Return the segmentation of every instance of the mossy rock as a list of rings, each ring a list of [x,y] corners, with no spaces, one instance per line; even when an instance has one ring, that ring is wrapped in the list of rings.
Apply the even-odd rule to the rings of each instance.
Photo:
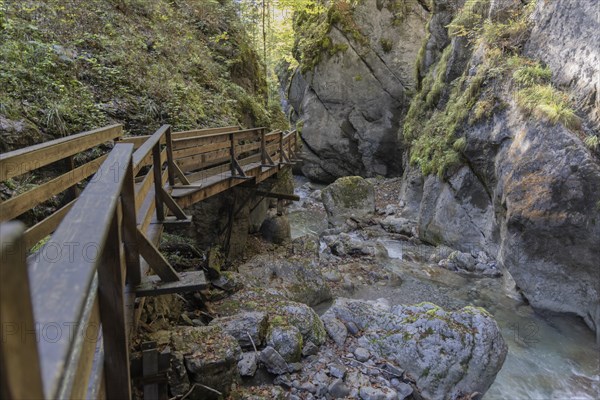
[[[351,218],[360,220],[368,217],[375,212],[375,195],[374,186],[362,177],[357,176],[341,177],[322,191],[322,200],[326,210],[330,226],[335,227],[343,226],[347,219]]]

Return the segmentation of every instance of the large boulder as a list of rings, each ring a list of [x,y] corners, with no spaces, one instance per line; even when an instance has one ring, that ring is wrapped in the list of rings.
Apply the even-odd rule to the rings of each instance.
[[[252,350],[256,346],[261,346],[265,338],[268,325],[268,316],[263,312],[246,312],[224,317],[216,318],[210,322],[210,326],[220,326],[228,334],[235,337],[242,349],[247,350]]]
[[[174,372],[177,376],[175,388],[180,392],[191,384],[198,383],[216,390],[226,395],[230,392],[232,384],[239,382],[240,378],[237,364],[242,355],[241,349],[236,339],[224,332],[220,326],[209,326],[207,327],[178,327],[172,330],[159,332],[153,335],[159,345],[170,345],[175,355],[175,359],[183,362],[187,371],[187,378],[181,369],[176,368]],[[218,399],[214,391],[208,390],[200,386],[195,386],[194,390],[189,395],[189,399]]]
[[[322,200],[326,210],[330,227],[343,227],[348,219],[361,220],[369,217],[373,215],[375,211],[375,194],[373,185],[363,178],[356,176],[349,176],[338,179],[333,183],[322,190]]]
[[[477,392],[484,394],[492,383],[503,364],[507,353],[507,348],[496,322],[485,310],[471,307],[466,307],[458,311],[448,312],[430,303],[424,303],[412,306],[399,305],[391,307],[385,303],[343,299],[337,299],[334,304],[323,317],[337,319],[344,324],[354,324],[363,331],[358,343],[378,356],[395,362],[415,378],[418,386],[425,397],[435,399],[455,399],[461,395]]]
[[[262,254],[254,257],[248,262],[239,267],[239,272],[251,282],[253,287],[277,289],[284,293],[289,300],[305,303],[310,306],[317,305],[332,298],[331,291],[320,271],[318,264],[314,259],[301,257],[281,258],[268,254]]]
[[[302,172],[312,179],[330,182],[342,176],[359,174],[370,176],[399,174],[402,166],[401,150],[403,145],[397,134],[405,110],[409,101],[408,92],[415,88],[414,62],[425,35],[425,25],[430,14],[427,7],[418,2],[364,0],[353,4],[347,12],[336,9],[340,2],[329,2],[329,15],[344,14],[339,22],[333,17],[322,24],[332,24],[327,34],[333,48],[342,49],[331,56],[327,49],[316,49],[321,53],[315,66],[307,65],[315,60],[301,59],[301,66],[292,78],[288,92],[290,102],[303,122],[301,132],[304,143]],[[302,41],[314,40],[315,31],[319,29],[311,24],[311,19],[306,19],[305,23],[300,23],[296,30]]]

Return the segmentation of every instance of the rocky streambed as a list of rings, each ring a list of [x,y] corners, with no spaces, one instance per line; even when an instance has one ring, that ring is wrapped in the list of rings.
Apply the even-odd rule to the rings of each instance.
[[[170,323],[149,325],[142,336],[172,350],[172,373],[169,379],[170,395],[176,398],[289,399],[525,399],[597,398],[600,387],[597,349],[593,334],[578,318],[537,314],[519,295],[510,279],[486,253],[461,252],[442,246],[435,247],[420,241],[415,223],[402,217],[395,180],[367,180],[346,177],[327,188],[296,178],[296,187],[303,200],[291,206],[281,220],[290,219],[292,238],[283,245],[270,244],[259,237],[252,238],[247,258],[219,275],[210,289],[187,298],[175,299],[184,313],[172,317]]]

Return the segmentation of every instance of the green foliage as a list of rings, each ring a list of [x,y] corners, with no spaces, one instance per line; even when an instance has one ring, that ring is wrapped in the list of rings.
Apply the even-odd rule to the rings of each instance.
[[[541,119],[547,120],[553,124],[560,123],[570,129],[579,129],[581,122],[571,107],[567,96],[550,85],[534,85],[521,90],[517,94],[517,100],[518,104],[525,112]]]
[[[513,74],[513,78],[515,82],[522,86],[530,86],[536,84],[541,84],[549,82],[552,76],[552,74],[549,68],[540,65],[536,63],[532,65],[526,65],[516,70]]]
[[[359,44],[366,45],[368,40],[361,32],[353,17],[353,12],[361,0],[334,0],[327,4],[327,8],[318,0],[313,6],[301,11],[296,14],[294,22],[294,29],[296,36],[293,52],[295,57],[301,65],[302,72],[310,71],[323,60],[323,56],[331,56],[347,50],[348,44],[334,43],[328,34],[334,25]]]
[[[114,122],[124,123],[128,131],[135,134],[148,134],[161,124],[170,123],[177,130],[209,126],[270,121],[263,103],[266,92],[266,80],[256,53],[247,45],[248,39],[238,20],[237,5],[231,0],[206,0],[199,6],[195,0],[181,0],[174,2],[163,0],[95,0],[65,3],[59,0],[49,0],[42,2],[5,2],[0,33],[0,86],[0,113],[11,119],[29,119],[44,132],[56,137],[70,134]]]
[[[387,5],[387,7],[393,15],[393,23],[397,26],[401,24],[404,20],[408,14],[409,10],[408,0],[390,0]]]
[[[386,38],[381,38],[380,40],[380,44],[384,53],[388,53],[392,50],[393,46],[393,44],[391,40]]]
[[[472,40],[476,39],[479,34],[480,33],[490,5],[490,0],[468,0],[448,26],[448,33],[454,37],[466,37]]]
[[[591,136],[587,136],[584,140],[585,145],[592,150],[598,150],[600,146],[599,139],[599,137],[595,135],[589,135]]]

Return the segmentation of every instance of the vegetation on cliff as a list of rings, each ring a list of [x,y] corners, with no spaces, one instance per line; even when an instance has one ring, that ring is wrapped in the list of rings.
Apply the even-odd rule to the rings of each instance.
[[[127,130],[134,134],[147,134],[165,122],[179,130],[208,126],[239,124],[247,126],[270,125],[272,119],[281,120],[278,108],[268,109],[264,102],[267,88],[261,61],[249,43],[248,36],[238,16],[238,4],[232,0],[191,1],[137,0],[98,0],[65,3],[57,0],[0,2],[0,87],[0,116],[3,120],[2,135],[17,121],[26,121],[26,126],[52,137],[59,137],[114,122],[124,123]],[[25,141],[19,145],[33,144]]]
[[[577,131],[581,126],[581,121],[573,109],[568,95],[551,84],[551,70],[536,61],[521,56],[523,44],[527,38],[531,23],[530,16],[535,6],[536,1],[514,7],[504,19],[492,20],[487,17],[490,0],[476,0],[466,3],[447,27],[451,41],[437,61],[422,78],[422,61],[417,60],[417,77],[420,89],[413,99],[404,124],[403,134],[410,147],[410,162],[419,166],[424,175],[437,174],[442,177],[448,169],[460,164],[466,141],[461,135],[465,127],[486,121],[495,113],[505,108],[510,99],[505,93],[512,92],[517,105],[524,114],[554,124],[560,123],[569,129]],[[457,74],[449,64],[450,58],[469,58],[476,50],[479,54]],[[592,148],[597,148],[597,136],[585,138],[586,144]],[[421,59],[428,40],[424,42]]]

